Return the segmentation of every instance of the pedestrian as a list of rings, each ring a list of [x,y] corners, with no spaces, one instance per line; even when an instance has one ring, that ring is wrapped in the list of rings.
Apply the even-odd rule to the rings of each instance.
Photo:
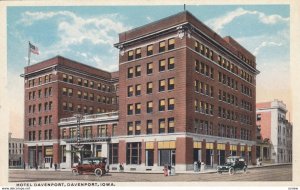
[[[201,163],[200,159],[197,163],[199,173],[201,170]]]
[[[25,162],[23,163],[24,171],[26,168]]]
[[[38,166],[36,161],[35,163],[35,167],[37,171],[38,170]]]
[[[56,172],[57,170],[57,163],[54,164],[55,170]]]
[[[52,160],[50,163],[50,168],[52,168]]]

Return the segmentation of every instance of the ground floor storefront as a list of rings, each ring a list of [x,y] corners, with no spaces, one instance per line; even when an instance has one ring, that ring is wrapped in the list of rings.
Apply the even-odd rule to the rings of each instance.
[[[181,171],[193,170],[195,161],[201,162],[206,168],[214,168],[218,165],[223,164],[228,156],[243,156],[248,164],[256,164],[256,149],[255,142],[251,141],[244,141],[236,139],[222,138],[206,135],[178,133],[170,135],[155,135],[149,136],[145,135],[114,137],[105,140],[83,141],[79,149],[74,141],[70,142],[61,140],[57,143],[40,144],[32,145],[25,145],[25,155],[24,159],[27,168],[55,168],[67,169],[78,164],[83,159],[89,157],[107,157],[111,170],[138,171],[161,171],[165,165],[169,165]]]

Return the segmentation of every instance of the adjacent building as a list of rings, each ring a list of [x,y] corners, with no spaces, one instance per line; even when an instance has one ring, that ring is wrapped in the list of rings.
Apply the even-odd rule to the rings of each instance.
[[[283,102],[278,100],[275,100],[270,102],[257,103],[256,107],[257,111],[256,122],[257,126],[260,131],[260,139],[259,139],[262,143],[257,143],[257,156],[261,158],[264,162],[277,163],[292,163],[292,141],[293,125],[287,120],[286,116],[287,110],[286,106]]]
[[[259,72],[256,68],[256,57],[230,37],[222,38],[187,11],[177,14],[137,28],[119,34],[119,42],[114,45],[119,51],[119,72],[110,73],[81,64],[61,57],[57,57],[25,68],[25,162],[31,166],[37,161],[39,165],[45,163],[58,163],[61,168],[69,168],[82,157],[97,156],[107,156],[113,170],[118,168],[121,163],[127,171],[145,171],[154,170],[161,171],[164,165],[173,165],[178,171],[192,170],[194,161],[203,161],[207,167],[214,167],[225,162],[225,158],[230,155],[239,155],[244,156],[249,164],[256,163],[256,125],[255,121],[256,99],[256,76]],[[80,156],[77,147],[78,138],[84,154]],[[73,116],[81,112],[81,116]],[[51,87],[51,96],[48,94]]]
[[[115,90],[116,79],[112,77],[111,73],[79,63],[75,61],[59,56],[25,67],[24,76],[24,84],[25,92],[24,96],[25,102],[24,106],[25,110],[24,125],[24,160],[27,167],[34,167],[37,165],[40,167],[49,168],[56,163],[60,163],[60,153],[64,146],[60,144],[59,139],[73,134],[67,133],[60,134],[58,123],[61,118],[70,117],[77,113],[84,114],[89,114],[109,112],[117,110],[117,100]],[[90,134],[91,130],[86,132]]]
[[[9,148],[9,168],[16,168],[23,167],[23,150],[24,146],[23,145],[24,139],[20,138],[14,138],[12,137],[12,133],[9,133],[9,144],[8,142]]]

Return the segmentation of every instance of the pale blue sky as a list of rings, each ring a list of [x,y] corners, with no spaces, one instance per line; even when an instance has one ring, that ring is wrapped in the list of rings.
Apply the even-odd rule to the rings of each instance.
[[[118,50],[112,46],[118,41],[118,33],[140,26],[177,13],[183,10],[183,6],[166,6],[111,6],[49,7],[8,7],[7,11],[8,73],[9,84],[14,84],[10,90],[15,97],[13,102],[19,105],[12,109],[14,117],[20,117],[21,122],[13,125],[23,126],[23,79],[19,77],[27,63],[28,41],[30,41],[40,49],[40,55],[31,55],[31,64],[59,55],[105,70],[114,71],[118,69]],[[218,5],[211,6],[187,5],[187,10],[222,36],[230,35],[257,57],[257,68],[262,72],[257,78],[257,101],[271,100],[275,98],[283,99],[285,98],[273,90],[289,91],[289,67],[290,61],[289,54],[290,50],[289,21],[290,14],[288,5],[251,5],[247,6],[231,5],[222,6]],[[277,80],[274,86],[274,75]]]

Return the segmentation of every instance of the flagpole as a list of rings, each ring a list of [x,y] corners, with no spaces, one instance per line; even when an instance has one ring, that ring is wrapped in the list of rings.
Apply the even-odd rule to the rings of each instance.
[[[30,42],[29,40],[28,47],[28,67],[30,64],[30,58],[31,54],[30,47]]]

